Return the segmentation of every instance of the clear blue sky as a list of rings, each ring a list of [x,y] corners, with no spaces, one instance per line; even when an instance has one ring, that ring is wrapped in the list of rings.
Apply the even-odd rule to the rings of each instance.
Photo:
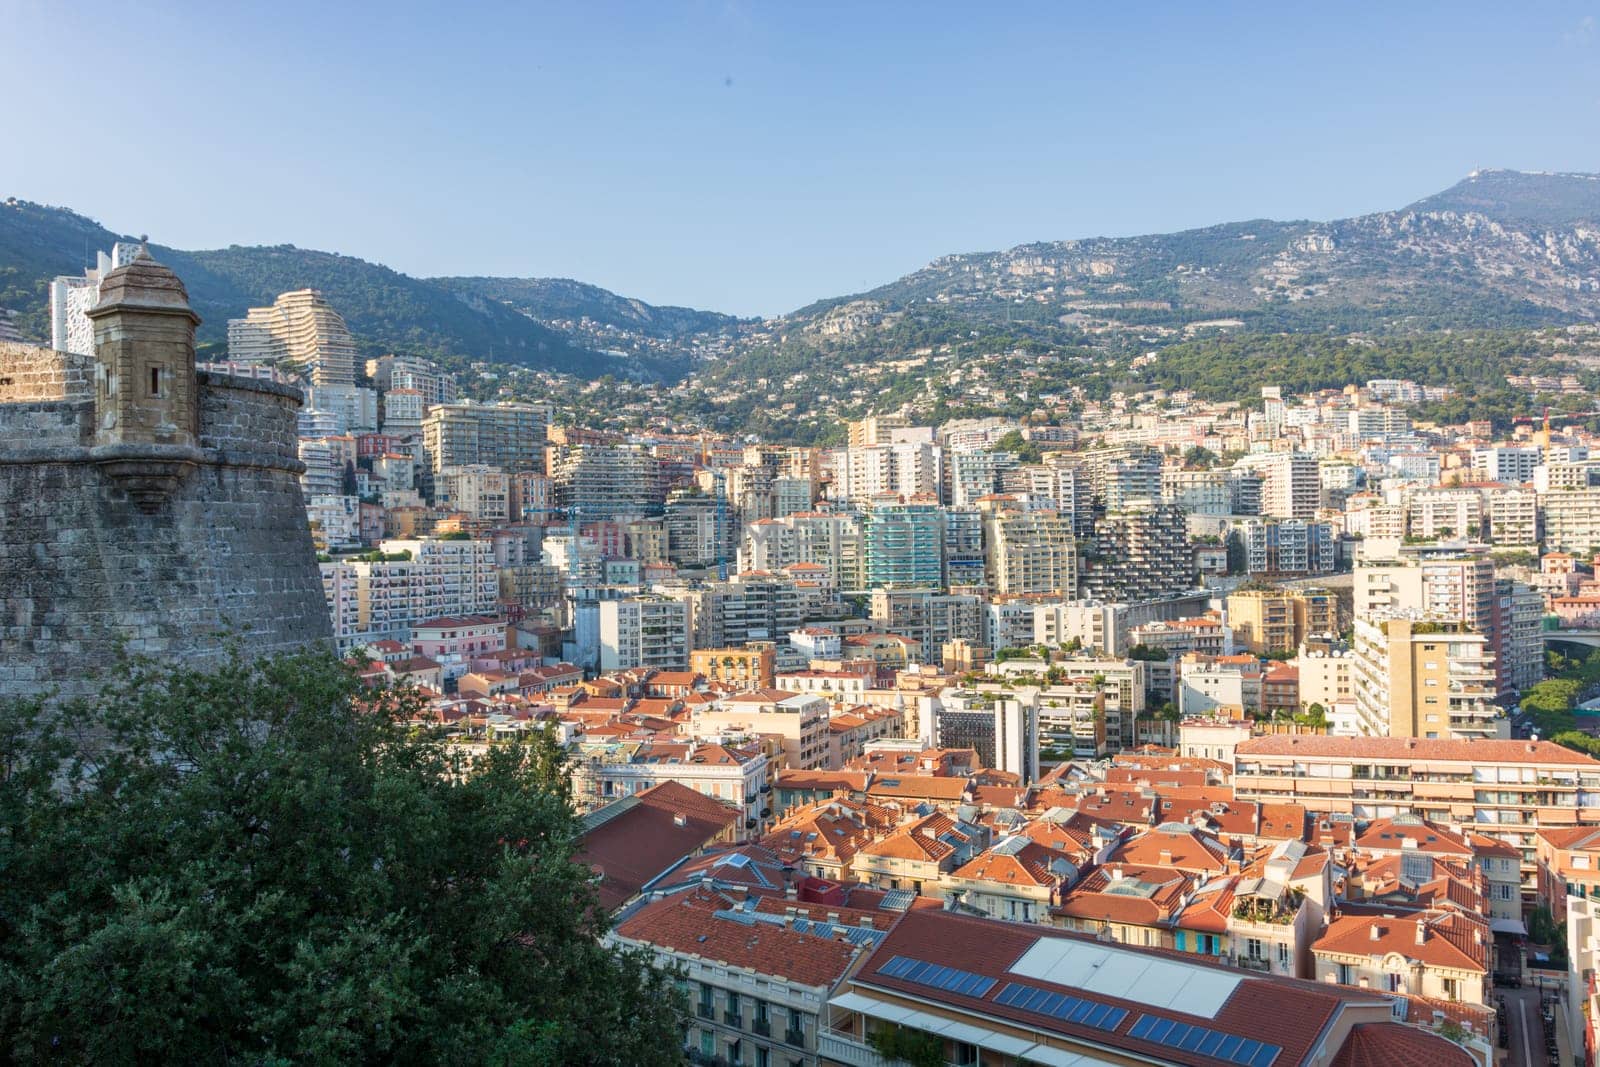
[[[571,276],[648,300],[767,315],[888,281],[943,253],[1000,248],[1030,240],[1156,232],[1253,217],[1330,218],[1399,206],[1450,185],[1475,166],[1600,171],[1600,3],[1171,4],[579,3],[525,10],[523,5],[62,3],[57,0],[0,0],[0,193],[69,206],[114,228],[183,248],[283,242],[359,255],[413,274]]]

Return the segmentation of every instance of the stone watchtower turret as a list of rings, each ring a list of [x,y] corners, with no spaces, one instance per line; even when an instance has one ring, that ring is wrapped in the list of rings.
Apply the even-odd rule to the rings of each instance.
[[[98,304],[89,312],[96,344],[93,356],[0,341],[0,696],[94,697],[104,671],[124,651],[200,667],[224,661],[232,637],[252,656],[331,645],[330,622],[300,486],[297,419],[303,395],[288,385],[196,369],[194,338],[198,320],[175,273],[143,253],[103,277]]]
[[[107,475],[120,484],[142,510],[154,510],[168,497],[200,458],[196,448],[199,431],[198,396],[194,337],[200,319],[190,307],[185,286],[171,270],[153,260],[143,248],[132,262],[109,273],[102,282],[100,303],[86,313],[93,323],[95,346],[94,438],[96,458]]]

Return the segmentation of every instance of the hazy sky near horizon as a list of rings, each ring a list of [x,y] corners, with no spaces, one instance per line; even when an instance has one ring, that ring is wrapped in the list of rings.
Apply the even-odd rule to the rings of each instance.
[[[133,5],[0,0],[0,194],[69,206],[109,226],[179,248],[288,243],[356,255],[416,275],[569,276],[647,300],[766,315],[887,282],[945,253],[994,249],[1034,240],[1160,232],[1248,218],[1332,218],[1394,208],[1449,186],[1475,167],[1600,171],[1600,3],[1170,4],[577,3],[569,4],[142,3]]]

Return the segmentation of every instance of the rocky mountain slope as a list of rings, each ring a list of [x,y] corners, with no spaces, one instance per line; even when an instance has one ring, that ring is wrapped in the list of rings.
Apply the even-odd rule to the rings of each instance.
[[[227,320],[287,289],[309,286],[324,290],[368,347],[508,362],[590,378],[608,374],[635,379],[688,382],[757,405],[798,386],[810,391],[794,403],[813,403],[820,384],[849,381],[853,368],[889,364],[914,390],[920,377],[912,364],[943,346],[964,361],[1012,352],[1130,361],[1157,348],[1226,335],[1315,333],[1401,335],[1440,330],[1517,330],[1600,321],[1600,176],[1490,170],[1398,210],[1327,222],[1254,220],[1171,234],[1040,242],[994,252],[951,255],[867,293],[830,298],[764,324],[686,308],[654,307],[570,279],[414,278],[359,259],[287,246],[158,252],[183,273],[206,324],[202,337],[220,340]],[[24,331],[46,335],[45,293],[50,276],[80,271],[85,257],[118,236],[73,212],[13,200],[0,204],[0,306],[18,310]]]

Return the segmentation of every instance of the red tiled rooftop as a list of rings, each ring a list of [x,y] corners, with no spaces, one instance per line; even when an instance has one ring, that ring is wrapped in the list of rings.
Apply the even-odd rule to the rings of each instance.
[[[1353,1027],[1343,1046],[1331,1061],[1330,1067],[1476,1067],[1476,1060],[1462,1047],[1440,1036],[1400,1023],[1364,1023]]]
[[[620,936],[704,959],[769,975],[803,985],[830,989],[854,965],[860,950],[846,940],[799,932],[785,925],[766,923],[747,924],[730,918],[717,918],[715,912],[729,907],[721,895],[695,892],[671,896],[642,908],[615,929]]]
[[[602,906],[609,912],[637,894],[642,886],[679,860],[705,846],[739,818],[737,811],[676,782],[667,780],[619,803],[627,807],[582,835],[575,861],[600,870],[599,894]]]

